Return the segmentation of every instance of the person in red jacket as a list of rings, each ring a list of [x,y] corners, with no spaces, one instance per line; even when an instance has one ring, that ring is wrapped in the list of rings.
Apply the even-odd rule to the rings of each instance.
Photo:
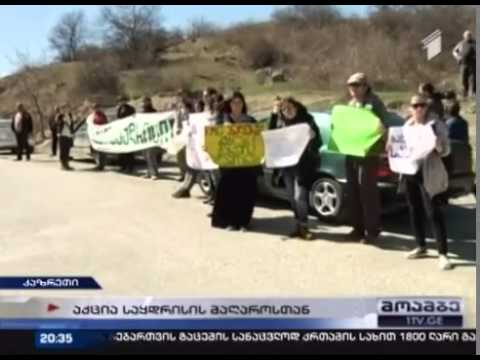
[[[108,123],[108,121],[107,117],[103,111],[101,109],[99,104],[95,103],[92,107],[93,124],[98,125],[104,125]],[[94,152],[96,159],[97,166],[93,170],[99,171],[103,171],[105,166],[106,158],[104,153],[98,152]]]

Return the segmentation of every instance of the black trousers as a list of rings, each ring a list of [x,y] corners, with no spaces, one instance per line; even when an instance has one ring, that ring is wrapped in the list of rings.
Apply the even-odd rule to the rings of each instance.
[[[238,227],[247,227],[250,223],[253,215],[257,192],[257,173],[255,168],[235,168],[231,169],[220,169],[221,175],[219,179],[211,223],[213,227],[221,228],[225,228],[229,226]]]
[[[51,152],[52,156],[56,156],[57,152],[58,144],[58,138],[57,134],[52,134],[51,148]]]
[[[291,167],[283,170],[283,176],[289,199],[290,205],[294,213],[295,219],[298,226],[308,226],[308,217],[309,213],[308,200],[308,189],[300,184],[297,168]]]
[[[26,154],[26,159],[30,161],[30,148],[28,142],[28,135],[18,134],[16,134],[17,146],[17,158],[18,160],[22,160],[24,151]]]
[[[60,160],[62,168],[69,168],[70,150],[72,146],[73,143],[72,138],[67,137],[63,136],[59,136],[59,140]]]
[[[406,186],[406,196],[408,201],[410,221],[417,245],[420,247],[426,247],[426,235],[425,222],[428,222],[432,228],[433,234],[437,242],[439,254],[446,255],[448,251],[446,228],[444,216],[441,207],[442,199],[441,194],[431,198],[425,189],[421,177],[415,176],[406,176],[404,181]]]
[[[133,172],[135,164],[135,160],[134,153],[128,153],[126,154],[122,154],[120,157],[121,169],[127,172]]]
[[[373,236],[378,236],[381,231],[381,207],[380,196],[377,184],[377,172],[380,160],[376,157],[369,157],[363,158],[351,156],[347,156],[346,163],[347,191],[349,202],[351,224],[356,231],[361,234],[367,234]]]
[[[476,94],[476,66],[467,66],[463,65],[462,67],[461,65],[461,77],[463,89],[464,96],[468,96],[469,95],[469,91],[471,88],[472,94]]]

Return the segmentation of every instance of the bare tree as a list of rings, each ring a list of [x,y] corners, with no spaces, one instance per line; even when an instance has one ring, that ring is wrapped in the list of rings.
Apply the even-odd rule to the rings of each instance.
[[[56,51],[60,60],[65,62],[69,62],[77,60],[79,50],[85,42],[86,34],[86,29],[85,16],[84,12],[80,10],[81,11],[74,11],[64,14],[60,19],[56,26],[51,31],[49,38],[50,47],[55,51]]]
[[[17,73],[16,80],[18,81],[19,95],[20,99],[25,99],[26,104],[33,107],[33,117],[38,119],[38,122],[34,122],[34,124],[38,123],[40,136],[42,141],[46,139],[46,133],[45,135],[48,106],[51,100],[51,96],[45,93],[46,80],[42,77],[41,72],[42,65],[34,63],[28,54],[17,51],[15,62],[19,69]]]
[[[161,31],[159,11],[160,7],[156,5],[115,5],[102,7],[101,20],[104,24],[104,39],[107,45],[118,50],[126,57],[129,66],[133,67],[145,60],[151,60],[155,49],[159,47],[157,42],[159,38],[164,38],[157,35],[163,31]]]
[[[215,35],[220,29],[213,23],[209,21],[202,17],[191,20],[187,33],[188,37],[192,39],[196,39],[200,37],[203,37]]]
[[[278,22],[291,25],[306,26],[315,26],[319,27],[331,24],[341,19],[342,15],[338,8],[334,5],[290,5],[284,8],[281,8],[274,12],[273,19]]]

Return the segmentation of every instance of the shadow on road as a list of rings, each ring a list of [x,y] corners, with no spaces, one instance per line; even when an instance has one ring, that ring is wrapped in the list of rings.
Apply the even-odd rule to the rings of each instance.
[[[449,253],[460,260],[467,261],[467,263],[457,264],[458,267],[476,266],[476,236],[475,229],[476,209],[471,205],[464,206],[450,205],[445,211],[445,216],[447,223],[447,232],[449,240]],[[383,227],[384,232],[376,242],[368,245],[377,247],[384,250],[407,252],[416,246],[412,235],[407,212],[394,216],[385,217]],[[269,218],[253,219],[250,230],[252,232],[281,236],[285,239],[294,228],[295,223],[293,216],[282,216]],[[309,241],[330,241],[348,244],[352,242],[346,238],[346,234],[330,232],[335,229],[335,225],[322,223],[317,220],[312,220],[311,224],[315,239]],[[266,207],[271,208],[287,209],[289,205],[280,201],[274,202],[269,201]],[[436,244],[434,240],[429,240],[429,248],[436,249]],[[258,200],[258,206],[262,206],[266,200]],[[430,233],[429,239],[433,238]],[[294,239],[290,241],[299,241]]]

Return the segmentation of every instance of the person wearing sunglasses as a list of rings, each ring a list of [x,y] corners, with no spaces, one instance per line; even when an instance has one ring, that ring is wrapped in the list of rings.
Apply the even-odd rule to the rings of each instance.
[[[425,221],[429,223],[438,246],[439,260],[439,266],[441,270],[450,270],[452,266],[447,255],[448,251],[446,225],[442,209],[442,196],[448,188],[448,175],[441,157],[449,156],[450,150],[448,135],[448,129],[445,123],[429,113],[428,99],[422,95],[416,95],[411,98],[410,107],[411,116],[404,127],[431,126],[437,138],[435,149],[425,158],[421,160],[419,171],[414,175],[402,175],[400,182],[400,190],[406,194],[409,211],[410,221],[417,245],[415,249],[407,254],[407,259],[417,259],[427,256]]]
[[[383,137],[379,142],[372,147],[366,157],[346,156],[346,165],[347,190],[350,196],[350,208],[351,224],[354,230],[347,236],[349,240],[358,241],[362,243],[375,242],[379,236],[381,231],[381,209],[380,196],[377,184],[377,176],[379,164],[379,155],[384,151],[385,145]],[[388,115],[385,105],[373,91],[369,83],[366,75],[362,73],[355,73],[348,79],[347,83],[350,99],[349,105],[370,110],[381,120],[380,131],[384,134],[386,133],[385,120]]]

